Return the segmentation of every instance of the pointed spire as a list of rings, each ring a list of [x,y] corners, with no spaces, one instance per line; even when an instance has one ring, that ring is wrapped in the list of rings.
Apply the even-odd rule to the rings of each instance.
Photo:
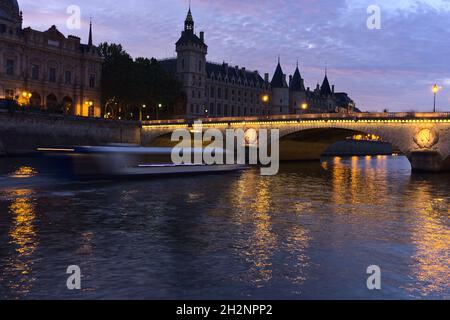
[[[275,88],[283,88],[287,87],[286,79],[285,78],[281,65],[280,57],[278,57],[278,64],[275,71],[273,78],[271,82],[271,86]]]
[[[194,33],[194,22],[191,10],[191,6],[189,3],[189,8],[185,22],[185,32]]]
[[[297,64],[296,69],[293,76],[290,86],[290,90],[293,91],[305,91],[304,81],[301,76],[299,69],[299,62],[297,59]]]
[[[92,18],[90,18],[90,22],[89,35],[88,45],[91,46],[93,46],[93,42],[92,29]]]
[[[332,91],[327,75],[327,66],[325,70],[325,75],[321,88],[321,94],[325,96],[332,95]]]

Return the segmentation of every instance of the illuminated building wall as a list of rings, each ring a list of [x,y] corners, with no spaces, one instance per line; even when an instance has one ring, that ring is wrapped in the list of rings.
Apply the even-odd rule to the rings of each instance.
[[[90,31],[88,44],[82,44],[79,37],[71,36],[66,37],[53,26],[43,32],[34,30],[30,28],[22,28],[22,15],[16,0],[0,0],[0,98],[10,98],[18,100],[20,104],[42,109],[82,116],[101,116],[100,98],[101,94],[100,88],[102,59],[99,54],[98,48],[92,45],[92,27]]]
[[[319,84],[315,90],[306,89],[298,67],[288,81],[279,61],[271,81],[267,72],[262,78],[258,72],[237,66],[231,66],[226,63],[213,63],[207,61],[208,47],[205,43],[205,32],[195,33],[195,25],[191,10],[189,10],[181,36],[176,43],[177,57],[159,61],[166,71],[182,82],[184,92],[186,96],[186,108],[184,114],[172,115],[172,117],[185,117],[189,118],[206,117],[233,117],[296,114],[300,113],[351,112],[355,110],[355,105],[345,92],[335,93],[326,76],[321,86]]]

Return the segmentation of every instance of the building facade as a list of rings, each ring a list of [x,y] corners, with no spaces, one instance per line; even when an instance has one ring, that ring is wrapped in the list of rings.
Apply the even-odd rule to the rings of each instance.
[[[0,98],[16,99],[22,105],[73,115],[97,117],[101,117],[101,72],[102,60],[97,47],[93,46],[92,39],[92,24],[90,28],[88,44],[82,44],[80,38],[73,36],[66,37],[53,26],[44,32],[22,27],[22,13],[16,0],[0,0]]]
[[[352,112],[356,109],[354,103],[346,93],[335,93],[330,85],[326,74],[322,85],[313,90],[306,89],[297,64],[294,75],[289,77],[289,83],[279,61],[271,81],[267,72],[263,79],[257,71],[251,71],[238,66],[230,66],[226,63],[218,64],[207,61],[208,47],[205,42],[205,32],[200,32],[197,36],[191,9],[189,9],[181,36],[175,45],[177,57],[159,61],[164,68],[182,82],[186,98],[186,106],[184,114],[176,115],[189,118],[204,117],[228,117],[253,116],[323,112]]]

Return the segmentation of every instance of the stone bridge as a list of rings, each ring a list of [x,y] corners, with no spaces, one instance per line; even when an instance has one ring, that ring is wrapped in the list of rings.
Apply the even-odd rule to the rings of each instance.
[[[200,119],[203,123],[203,130],[214,128],[223,131],[227,129],[241,129],[245,130],[254,129],[280,130],[280,160],[318,160],[325,150],[332,144],[356,133],[371,134],[379,136],[385,141],[390,143],[409,158],[413,171],[427,171],[431,172],[450,171],[450,113],[362,113],[360,114],[329,114],[274,116],[262,118],[236,118]],[[168,120],[166,121],[158,121],[144,122],[142,126],[141,139],[142,144],[148,146],[170,146],[176,144],[170,141],[170,134],[177,129],[192,129],[192,124],[183,120]]]

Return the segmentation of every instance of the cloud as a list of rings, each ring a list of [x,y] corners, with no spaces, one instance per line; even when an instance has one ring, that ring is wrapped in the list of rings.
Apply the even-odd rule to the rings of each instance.
[[[194,0],[192,6],[197,31],[204,30],[209,48],[208,59],[217,62],[227,61],[231,64],[258,70],[262,73],[274,71],[278,55],[281,55],[284,73],[292,74],[299,58],[302,74],[308,86],[313,87],[323,79],[324,67],[328,63],[330,79],[339,91],[347,91],[361,108],[369,110],[379,110],[386,108],[393,110],[428,110],[430,103],[430,86],[436,82],[443,82],[439,98],[442,108],[450,109],[450,88],[445,79],[450,79],[450,68],[447,60],[450,54],[450,0],[367,0]],[[175,56],[174,45],[182,29],[188,6],[188,0],[131,0],[119,3],[96,0],[79,0],[75,2],[64,0],[49,0],[44,3],[28,0],[19,2],[24,13],[25,23],[42,30],[55,23],[65,34],[74,33],[86,41],[89,16],[94,16],[94,41],[120,42],[133,56],[166,57]],[[81,7],[83,15],[83,28],[75,32],[65,27],[66,7],[75,3]],[[382,30],[367,30],[367,6],[377,4],[381,7]]]

